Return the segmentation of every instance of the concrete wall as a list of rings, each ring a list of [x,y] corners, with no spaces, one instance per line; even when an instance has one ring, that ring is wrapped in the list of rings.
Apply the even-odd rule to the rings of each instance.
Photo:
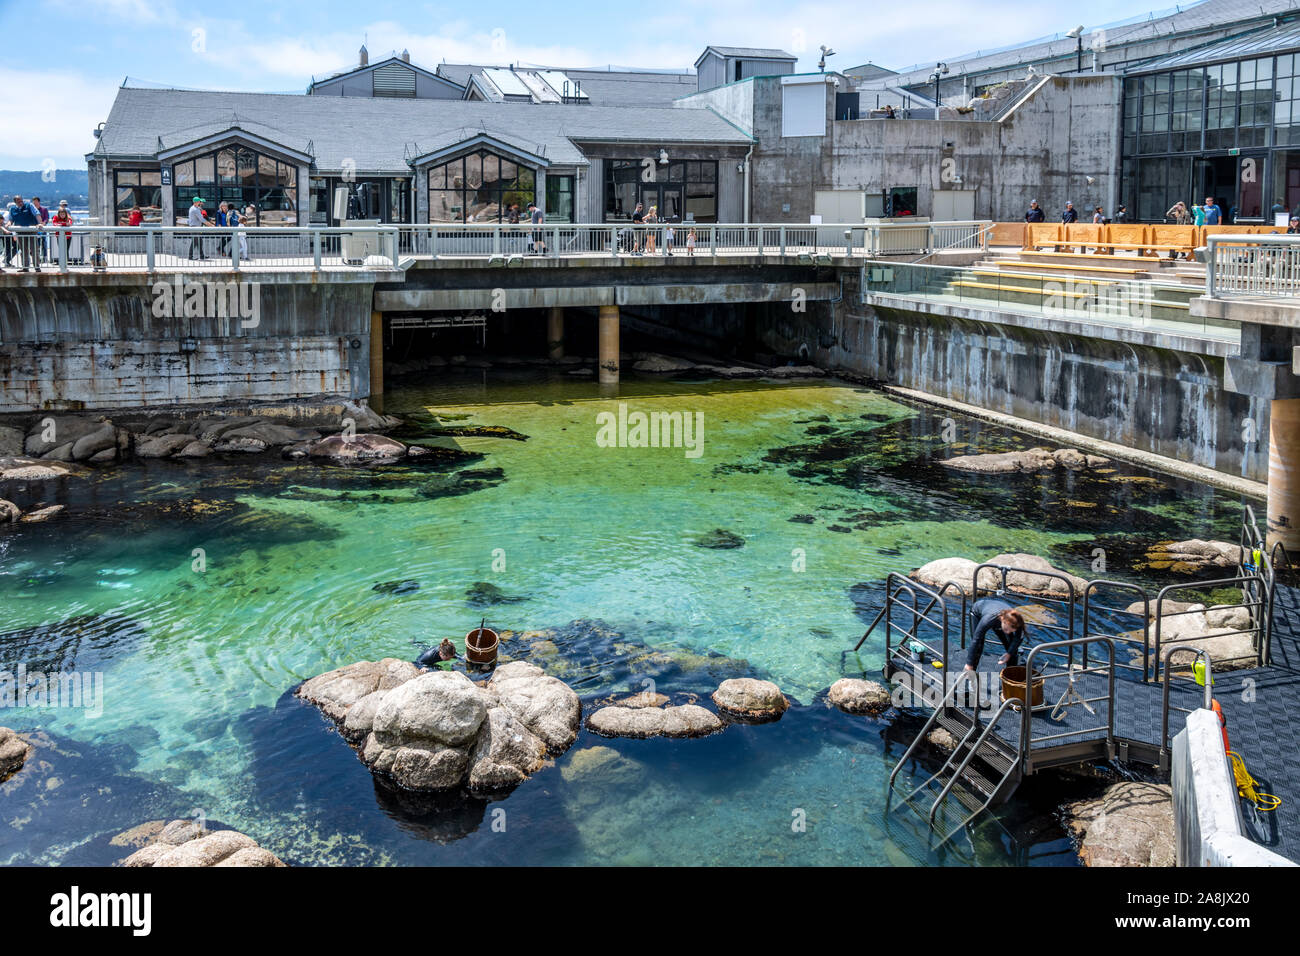
[[[1177,865],[1192,867],[1258,866],[1292,866],[1297,865],[1246,838],[1240,819],[1239,801],[1229,761],[1223,747],[1220,725],[1216,716],[1210,710],[1198,709],[1188,716],[1185,728],[1174,737],[1172,751],[1171,778],[1176,840]]]
[[[239,315],[201,315],[174,318],[155,315],[156,290],[149,285],[115,282],[9,287],[0,296],[0,410],[96,409],[243,400],[274,400],[327,393],[359,398],[369,395],[369,330],[373,284],[369,282],[317,284],[259,283],[247,276],[254,288],[257,324],[249,328]]]
[[[914,389],[1258,481],[1267,481],[1267,438],[1245,445],[1240,422],[1251,417],[1265,435],[1270,403],[1224,390],[1222,358],[1045,330],[858,305],[850,282],[845,283],[845,302],[833,311],[820,305],[798,315],[774,305],[760,335],[768,351],[793,357],[806,345],[811,359],[823,368],[842,367],[886,383]]]
[[[917,187],[918,214],[932,215],[935,191],[951,189],[975,190],[975,217],[1002,220],[1021,220],[1030,200],[1037,197],[1050,218],[1058,218],[1066,200],[1073,200],[1083,220],[1085,210],[1099,204],[1110,210],[1118,190],[1120,84],[1111,76],[1088,76],[1077,78],[1051,77],[1010,114],[998,121],[907,119],[862,119],[830,122],[828,136],[790,139],[780,137],[780,85],[766,80],[756,81],[755,132],[761,142],[755,154],[754,221],[805,221],[814,210],[814,194],[818,189],[862,190],[877,194],[890,187]],[[828,86],[828,110],[833,110],[834,89]]]

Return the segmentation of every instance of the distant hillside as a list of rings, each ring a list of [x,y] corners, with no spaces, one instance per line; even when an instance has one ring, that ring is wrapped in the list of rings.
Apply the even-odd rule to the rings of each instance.
[[[88,172],[86,168],[76,169],[58,169],[54,171],[53,181],[46,181],[43,171],[28,171],[0,170],[0,197],[7,199],[17,193],[25,197],[39,196],[46,205],[57,204],[58,199],[67,199],[70,204],[79,203],[84,205],[88,192]]]

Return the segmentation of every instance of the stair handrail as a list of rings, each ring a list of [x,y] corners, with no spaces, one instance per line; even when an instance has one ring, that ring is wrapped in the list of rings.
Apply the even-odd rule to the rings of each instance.
[[[1106,586],[1137,593],[1141,598],[1143,604],[1142,621],[1143,649],[1142,682],[1147,684],[1150,665],[1151,597],[1147,589],[1132,583],[1100,578],[1088,581],[1083,593],[1082,636],[1089,636],[1090,632],[1089,627],[1092,591],[1099,586]],[[1126,609],[1115,608],[1102,605],[1098,609],[1130,614]],[[1088,667],[1088,656],[1086,646],[1083,652],[1083,666]]]
[[[973,745],[969,750],[933,803],[930,811],[929,820],[932,827],[939,806],[975,755],[1004,713],[1015,702],[1016,698],[1011,698],[1003,701],[998,710],[994,713]],[[1009,766],[980,809],[969,814],[964,821],[940,842],[945,842],[988,806],[997,790],[1018,764],[1012,760]]]
[[[1240,571],[1236,577],[1186,583],[1176,583],[1165,586],[1157,593],[1154,641],[1154,653],[1158,680],[1161,661],[1161,636],[1163,619],[1190,614],[1208,614],[1209,608],[1164,612],[1163,607],[1169,593],[1192,589],[1203,590],[1236,585],[1242,592],[1243,600],[1235,604],[1215,606],[1219,608],[1244,608],[1251,617],[1251,627],[1257,631],[1257,638],[1251,642],[1262,662],[1262,649],[1267,643],[1267,632],[1272,611],[1271,604],[1271,586],[1264,575],[1259,573],[1246,574]],[[1189,640],[1206,640],[1208,636],[1189,638]],[[1246,633],[1239,628],[1230,633]],[[1252,588],[1252,584],[1259,586],[1258,592]],[[1258,617],[1254,612],[1255,607],[1259,610]]]
[[[970,242],[972,238],[968,237],[956,241],[940,248],[933,249],[918,259],[913,261],[910,265],[917,265],[922,263],[927,259],[939,253]],[[974,239],[979,241],[981,251],[987,251],[987,247],[983,241],[984,235],[993,231],[999,223],[990,220],[987,225],[977,230]]]
[[[1161,717],[1160,762],[1162,770],[1168,762],[1169,718],[1171,709],[1176,709],[1181,712],[1192,713],[1184,708],[1172,708],[1170,702],[1171,678],[1170,659],[1175,652],[1186,651],[1204,659],[1205,669],[1204,678],[1203,709],[1212,709],[1212,691],[1213,675],[1212,660],[1206,649],[1188,644],[1177,644],[1169,647],[1164,656],[1164,663]]]
[[[948,707],[958,688],[969,679],[964,673],[953,681],[952,685],[926,721],[916,736],[895,765],[890,774],[888,783],[891,790],[898,773],[932,728],[940,713]]]

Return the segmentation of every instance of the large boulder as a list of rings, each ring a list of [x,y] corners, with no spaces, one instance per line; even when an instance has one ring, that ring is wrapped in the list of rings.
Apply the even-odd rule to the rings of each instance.
[[[0,425],[0,458],[24,456],[25,435],[21,429]]]
[[[1110,786],[1099,797],[1070,804],[1066,809],[1069,829],[1077,839],[1079,856],[1086,866],[1137,867],[1169,867],[1175,865],[1175,833],[1171,789],[1169,785],[1125,780]]]
[[[378,662],[361,661],[314,677],[304,682],[296,691],[296,695],[319,707],[326,715],[337,722],[343,721],[351,707],[366,696],[380,690],[389,691],[419,674],[418,668],[410,662],[386,657]]]
[[[752,678],[732,678],[722,682],[712,696],[714,702],[723,712],[752,719],[775,719],[780,717],[790,704],[775,683]]]
[[[1259,663],[1254,645],[1251,619],[1247,608],[1232,606],[1206,606],[1193,603],[1165,602],[1159,621],[1162,656],[1170,646],[1186,643],[1209,653],[1215,671],[1252,668]],[[1140,644],[1145,636],[1147,644],[1154,653],[1156,604],[1151,603],[1149,625],[1145,630],[1137,629],[1119,635]],[[1187,669],[1194,658],[1191,653],[1176,655],[1172,663],[1175,670]],[[1143,602],[1135,602],[1126,609],[1130,612],[1142,616]],[[1141,662],[1142,654],[1134,653],[1132,662]]]
[[[1074,471],[1103,467],[1110,464],[1109,459],[1093,455],[1088,455],[1072,448],[1053,450],[1042,446],[1022,451],[957,456],[940,460],[941,465],[956,470],[984,474],[1033,473],[1054,470],[1059,467]]]
[[[61,416],[46,416],[36,421],[29,430],[24,442],[24,454],[33,457],[72,461],[72,450],[77,441],[93,433],[101,432],[106,424],[112,427],[106,420],[98,421],[78,416],[65,415]]]
[[[309,444],[307,450],[308,457],[323,459],[329,462],[343,464],[396,461],[406,456],[406,447],[403,443],[381,435],[360,433],[355,435],[332,435]]]
[[[1191,539],[1177,542],[1160,542],[1147,551],[1145,566],[1154,570],[1188,574],[1193,574],[1216,569],[1232,569],[1237,567],[1242,555],[1242,549],[1238,544],[1212,540]]]
[[[650,353],[633,365],[635,371],[654,373],[673,373],[685,371],[695,368],[695,363],[685,360],[655,353]]]
[[[430,742],[449,747],[465,746],[474,740],[487,712],[485,697],[468,677],[459,672],[438,670],[420,674],[388,692],[376,710],[371,731],[381,742],[391,746],[399,746],[413,741]]]
[[[314,441],[320,438],[320,432],[315,429],[293,427],[266,420],[260,420],[252,424],[243,425],[226,431],[221,437],[224,443],[239,439],[248,439],[260,442],[265,446],[281,446],[306,441]]]
[[[389,659],[378,662],[360,662],[311,678],[296,693],[319,707],[338,724],[343,735],[357,747],[362,760],[374,773],[386,776],[401,788],[416,791],[438,791],[464,786],[484,792],[515,786],[543,766],[548,755],[563,753],[576,738],[581,716],[581,703],[570,687],[528,662],[511,662],[498,668],[489,682],[480,686],[458,671],[421,670],[408,662]]]
[[[31,752],[31,747],[24,738],[9,728],[0,726],[0,782],[4,781],[22,768]]]
[[[194,440],[192,436],[185,434],[157,434],[137,438],[134,450],[136,457],[148,459],[169,457],[181,451]]]
[[[699,705],[687,704],[666,708],[610,706],[598,709],[589,716],[586,727],[593,732],[608,737],[650,738],[660,736],[676,738],[699,737],[722,731],[724,724],[716,715]]]
[[[40,460],[28,457],[0,458],[0,480],[35,481],[51,480],[74,476],[83,477],[90,472],[85,467],[57,461]]]
[[[943,558],[932,561],[912,572],[913,578],[936,590],[951,581],[966,594],[970,596],[975,571],[979,564],[991,564],[1024,569],[1009,572],[1006,581],[1007,589],[1025,595],[1062,600],[1068,593],[1064,582],[1058,578],[1030,572],[1048,572],[1065,577],[1074,589],[1076,598],[1080,600],[1088,583],[1084,579],[1056,568],[1039,556],[1021,553],[1005,553],[989,558],[982,562],[960,557]],[[980,573],[979,586],[981,590],[993,590],[1001,586],[1001,574],[993,568],[987,568]]]
[[[137,827],[113,839],[114,845],[134,845],[144,840],[144,844],[118,865],[129,867],[285,867],[284,863],[248,836],[233,830],[209,831],[196,821],[176,820],[159,829],[160,820]]]
[[[7,500],[0,499],[0,524],[11,523],[16,521],[20,518],[22,513],[18,506]]]
[[[576,739],[581,719],[581,705],[576,693],[564,682],[545,674],[541,668],[524,661],[506,663],[496,669],[488,686],[502,706],[506,707],[537,737],[544,743],[551,754],[558,754],[568,749]]]
[[[890,707],[892,702],[889,690],[878,682],[851,678],[838,679],[830,688],[827,697],[828,703],[848,713],[876,715],[882,713]]]

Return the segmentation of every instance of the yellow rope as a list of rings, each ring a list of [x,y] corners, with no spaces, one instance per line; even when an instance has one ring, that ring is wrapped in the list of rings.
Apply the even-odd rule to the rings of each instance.
[[[1234,776],[1239,795],[1248,799],[1253,803],[1257,810],[1264,812],[1275,810],[1283,802],[1276,796],[1256,790],[1256,781],[1249,773],[1242,757],[1234,751],[1227,751],[1232,763]]]

